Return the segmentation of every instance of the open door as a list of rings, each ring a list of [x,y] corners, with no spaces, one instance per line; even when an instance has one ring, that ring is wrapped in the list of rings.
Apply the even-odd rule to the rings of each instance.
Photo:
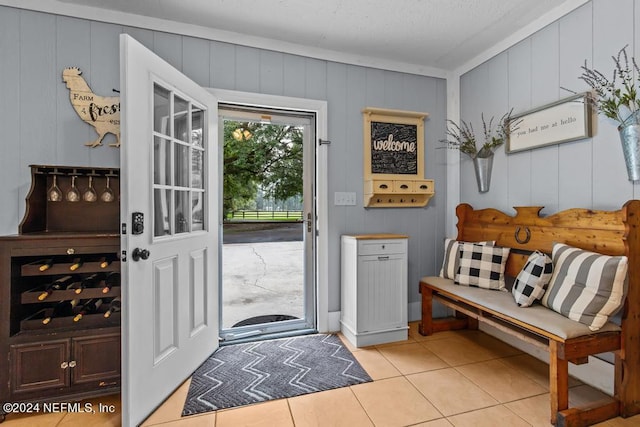
[[[124,426],[138,425],[218,347],[218,185],[214,182],[218,175],[217,122],[217,103],[216,98],[129,36],[124,34],[120,36],[121,92],[121,192],[123,297],[122,328],[122,413]]]

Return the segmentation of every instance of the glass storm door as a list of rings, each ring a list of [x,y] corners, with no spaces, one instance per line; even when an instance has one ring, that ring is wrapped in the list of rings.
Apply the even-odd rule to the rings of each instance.
[[[221,265],[220,308],[221,340],[228,342],[312,331],[316,329],[315,266],[315,148],[315,117],[313,113],[221,104],[219,111],[219,137],[224,146],[222,154],[224,174]]]
[[[121,217],[123,224],[122,244],[123,296],[122,330],[123,336],[122,356],[123,368],[122,404],[123,426],[137,426],[164,401],[218,346],[218,187],[214,180],[217,176],[217,101],[214,97],[128,35],[121,35],[120,45],[122,126],[121,169],[122,180]]]

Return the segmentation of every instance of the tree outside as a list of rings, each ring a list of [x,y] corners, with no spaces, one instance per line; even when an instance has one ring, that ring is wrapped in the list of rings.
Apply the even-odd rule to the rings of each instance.
[[[303,181],[302,175],[303,167],[303,130],[296,126],[233,121],[224,121],[224,153],[223,214],[225,219],[237,210],[300,210],[302,205]]]

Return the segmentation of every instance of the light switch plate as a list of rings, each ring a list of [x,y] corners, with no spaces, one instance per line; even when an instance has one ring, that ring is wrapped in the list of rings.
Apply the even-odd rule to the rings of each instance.
[[[334,192],[334,204],[337,206],[356,206],[356,192]]]

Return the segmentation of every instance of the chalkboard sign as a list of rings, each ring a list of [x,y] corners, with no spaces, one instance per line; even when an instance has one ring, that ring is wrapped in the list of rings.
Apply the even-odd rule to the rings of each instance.
[[[408,124],[386,123],[383,122],[371,121],[371,173],[378,174],[389,174],[416,175],[418,172],[418,157],[421,153],[418,152],[417,141],[417,125]]]
[[[424,179],[424,120],[429,114],[407,111],[382,109],[376,108],[367,108],[363,109],[364,119],[364,166],[365,180],[372,179]]]

